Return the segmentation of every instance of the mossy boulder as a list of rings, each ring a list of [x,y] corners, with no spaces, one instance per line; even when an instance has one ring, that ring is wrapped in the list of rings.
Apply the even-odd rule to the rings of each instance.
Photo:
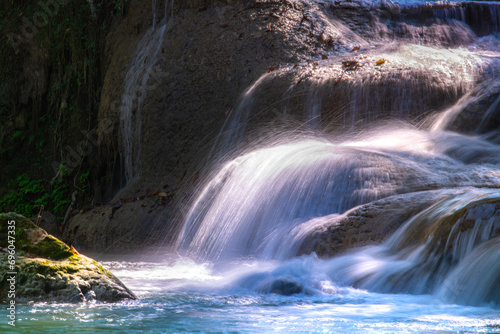
[[[66,244],[52,236],[23,216],[13,213],[0,214],[0,297],[5,301],[10,288],[9,277],[16,276],[15,297],[17,301],[41,301],[80,302],[88,300],[94,300],[106,302],[114,302],[124,299],[136,299],[133,293],[122,284],[112,273],[97,262],[83,255],[79,254]],[[9,249],[13,249],[15,245],[15,260],[14,269],[9,266]],[[15,232],[9,234],[9,230]],[[9,274],[15,271],[15,275]]]

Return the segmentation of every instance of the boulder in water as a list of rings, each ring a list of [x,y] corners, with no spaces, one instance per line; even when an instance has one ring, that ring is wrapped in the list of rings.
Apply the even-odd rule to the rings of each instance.
[[[468,134],[483,134],[492,131],[497,130],[500,119],[500,83],[493,81],[495,82],[486,81],[486,82],[474,89],[470,94],[471,97],[462,105],[455,118],[450,123],[448,127],[449,130]]]
[[[289,296],[294,294],[298,294],[303,292],[303,289],[301,285],[295,282],[283,279],[279,279],[275,281],[271,285],[270,289],[270,293],[278,294],[286,296]]]
[[[15,301],[39,301],[80,302],[88,300],[94,300],[106,302],[114,302],[125,299],[136,299],[135,295],[117,278],[108,270],[94,260],[83,255],[77,254],[72,248],[35,225],[28,219],[18,214],[8,213],[0,215],[0,295],[4,301],[11,290],[11,278],[15,277]],[[8,263],[12,258],[13,254],[15,258],[15,264]]]

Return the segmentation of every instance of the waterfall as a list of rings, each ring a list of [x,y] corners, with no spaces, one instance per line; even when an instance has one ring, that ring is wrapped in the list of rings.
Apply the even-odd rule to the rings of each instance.
[[[500,6],[496,3],[463,2],[457,4],[441,5],[434,9],[434,15],[444,19],[451,19],[464,22],[471,26],[474,31],[480,36],[498,33],[500,32]]]
[[[313,218],[343,212],[355,206],[395,194],[427,189],[468,186],[500,185],[500,180],[479,168],[462,165],[471,161],[500,165],[500,147],[476,139],[463,137],[448,133],[429,133],[411,128],[401,129],[402,124],[397,124],[398,128],[389,126],[365,133],[353,141],[326,140],[295,135],[294,139],[277,139],[268,147],[264,147],[242,155],[224,165],[218,173],[212,176],[188,213],[183,231],[179,238],[179,250],[188,252],[193,256],[214,261],[242,256],[253,256],[267,258],[285,258],[296,255],[292,250],[280,244],[283,238],[298,226]],[[473,152],[473,157],[467,156],[467,152]]]
[[[204,263],[232,263],[239,260],[280,261],[284,264],[274,271],[245,277],[239,285],[266,292],[278,291],[284,286],[293,293],[317,290],[302,288],[302,278],[317,287],[325,281],[312,283],[318,270],[330,287],[347,286],[386,293],[434,294],[443,300],[474,305],[489,303],[499,304],[500,269],[498,265],[500,224],[500,147],[498,142],[500,45],[496,36],[476,37],[498,32],[498,6],[491,4],[435,5],[405,9],[405,19],[424,13],[432,18],[426,22],[416,21],[411,25],[395,18],[391,21],[373,20],[382,33],[376,45],[359,50],[337,52],[315,62],[288,65],[264,74],[243,93],[238,107],[229,114],[210,155],[203,184],[186,209],[181,229],[174,246],[176,252]],[[376,227],[364,224],[375,215],[383,223],[384,210],[376,211],[381,202],[396,201],[409,212],[400,221],[388,214],[387,221],[393,232],[375,246],[371,236],[382,239]],[[358,217],[356,228],[363,232],[366,246],[343,253],[328,252],[330,243],[343,242],[354,216]],[[321,255],[331,257],[320,261],[312,254],[303,259],[290,260],[300,254],[314,253],[322,244],[327,250]],[[430,191],[436,191],[436,201],[413,203]],[[487,30],[481,19],[491,23]],[[434,43],[429,36],[438,36]],[[475,289],[475,280],[482,286]],[[298,262],[301,269],[294,273]]]
[[[145,105],[148,92],[154,90],[160,82],[162,75],[162,70],[157,64],[161,56],[162,44],[165,34],[172,23],[173,17],[173,1],[167,0],[165,3],[165,15],[159,27],[156,27],[157,13],[157,7],[156,0],[152,0],[152,25],[143,36],[138,44],[134,58],[125,77],[124,84],[124,88],[121,100],[120,117],[120,126],[122,141],[122,154],[124,158],[125,174],[127,183],[140,175],[141,165],[141,142],[142,120],[142,109]]]
[[[257,137],[256,133],[273,126],[277,115],[286,116],[288,120],[292,120],[291,127],[297,128],[299,122],[302,128],[313,130],[327,129],[331,131],[350,133],[363,130],[375,123],[389,119],[401,119],[417,125],[429,115],[429,110],[438,109],[449,105],[473,89],[481,78],[491,74],[496,63],[495,59],[474,50],[475,46],[468,48],[461,47],[444,49],[432,46],[392,42],[373,50],[368,50],[356,58],[357,70],[346,70],[345,65],[352,58],[343,54],[331,56],[328,60],[318,60],[316,70],[309,64],[288,67],[264,74],[245,92],[238,106],[228,117],[214,148],[219,153],[216,158],[222,158],[226,153],[240,149],[242,144]],[[379,59],[383,59],[389,64],[383,72],[375,63]],[[275,101],[284,106],[277,110]],[[269,91],[277,94],[269,97]]]
[[[378,198],[391,192],[391,179],[386,170],[377,170],[374,165],[386,163],[388,170],[392,167],[385,157],[376,154],[339,146],[327,141],[307,139],[292,143],[288,143],[258,150],[242,156],[226,164],[207,186],[189,213],[180,248],[188,248],[194,255],[213,260],[232,257],[257,255],[273,257],[279,249],[280,236],[287,232],[290,227],[315,217],[341,211],[352,206]]]
[[[451,196],[439,202],[412,218],[388,240],[380,246],[372,246],[353,251],[346,255],[330,260],[327,268],[337,282],[374,291],[418,294],[427,293],[435,293],[454,302],[459,301],[469,304],[476,304],[493,301],[499,303],[498,286],[500,278],[500,267],[498,267],[498,245],[500,229],[500,192],[496,190],[481,190],[471,190],[459,195]],[[477,288],[481,293],[471,291]]]
[[[500,291],[499,287],[500,281],[500,251],[500,239],[498,237],[489,241],[474,249],[447,277],[443,284],[438,290],[438,295],[443,299],[449,302],[463,304],[480,305],[485,303],[500,303]]]

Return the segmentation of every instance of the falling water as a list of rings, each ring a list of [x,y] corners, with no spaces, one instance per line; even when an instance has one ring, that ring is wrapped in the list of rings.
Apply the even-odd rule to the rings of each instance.
[[[343,285],[385,293],[433,294],[445,301],[474,305],[489,303],[500,306],[500,271],[497,264],[500,227],[500,147],[488,137],[474,135],[487,133],[498,128],[498,40],[493,36],[477,38],[466,23],[485,33],[498,32],[495,24],[499,6],[473,7],[436,7],[433,13],[447,22],[444,27],[425,26],[421,35],[396,23],[398,40],[361,52],[354,69],[346,68],[344,54],[334,55],[313,65],[290,66],[265,74],[246,91],[239,106],[227,119],[211,157],[219,162],[190,206],[175,248],[179,253],[202,262],[217,263],[254,259],[263,265],[262,270],[243,275],[232,284],[255,291],[288,294],[338,293]],[[345,226],[354,212],[365,212],[371,218],[370,205],[381,199],[403,201],[411,211],[418,207],[411,201],[419,192],[435,190],[441,199],[418,210],[405,221],[390,222],[400,228],[382,244],[354,250],[329,260],[320,260],[313,255],[290,261],[306,248],[314,252],[314,244],[303,247],[313,234],[328,246],[336,227]],[[272,117],[277,115],[265,107],[259,113],[259,98],[268,101],[268,86],[278,89],[281,103],[293,106],[293,101],[301,101],[296,109],[285,108],[285,114],[306,126],[290,127],[278,134],[265,135],[265,129],[274,133]],[[490,11],[491,30],[483,30],[470,15],[478,8]],[[340,109],[327,101],[337,93],[351,102]],[[384,59],[387,69],[380,72],[374,63],[375,59]],[[432,44],[426,33],[440,35],[441,39]],[[322,125],[340,120],[341,127],[328,128]],[[472,280],[481,282],[481,288],[474,291]],[[477,122],[472,133],[463,128]],[[267,267],[263,261],[282,261]],[[444,95],[452,103],[440,104]],[[487,268],[493,269],[487,274],[477,274]],[[293,95],[303,86],[302,93]]]
[[[448,106],[473,89],[482,78],[494,76],[497,71],[497,46],[477,44],[469,27],[460,23],[453,27],[453,33],[440,31],[435,35],[446,36],[444,45],[458,40],[459,47],[443,48],[438,42],[418,44],[413,32],[403,38],[382,40],[385,44],[377,47],[368,47],[350,54],[330,55],[328,60],[318,60],[314,65],[308,64],[295,65],[264,74],[244,94],[238,106],[228,117],[214,148],[219,159],[229,152],[241,149],[241,143],[256,139],[256,134],[274,124],[277,114],[295,121],[292,127],[349,133],[358,132],[380,121],[391,119],[404,120],[413,124],[419,124],[434,110]],[[383,66],[377,66],[376,62],[381,59],[385,60]],[[284,106],[278,113],[277,103]]]
[[[476,134],[483,134],[493,130],[497,130],[500,118],[500,82],[493,80],[487,80],[476,87],[453,106],[439,115],[437,119],[432,126],[432,130],[439,130],[450,129],[467,133]],[[478,122],[474,120],[481,120]]]
[[[488,174],[481,168],[462,165],[470,162],[500,164],[500,147],[477,139],[464,137],[451,133],[430,133],[412,128],[402,129],[400,122],[396,127],[388,126],[366,133],[352,141],[341,141],[302,137],[298,134],[294,139],[278,140],[273,145],[247,153],[229,162],[211,179],[192,207],[187,217],[180,247],[189,249],[191,254],[212,260],[229,257],[252,256],[275,258],[294,256],[281,246],[281,239],[297,226],[312,218],[343,212],[355,206],[395,194],[429,189],[468,186],[500,186],[498,174]]]
[[[163,39],[171,24],[173,19],[173,1],[166,0],[165,5],[165,15],[160,26],[156,28],[157,12],[157,7],[156,0],[152,0],[152,25],[144,35],[140,41],[136,49],[136,53],[127,73],[124,80],[125,84],[121,103],[120,116],[120,120],[122,143],[122,154],[124,158],[125,174],[127,183],[140,175],[141,165],[141,142],[142,120],[142,110],[147,98],[148,92],[153,90],[157,87],[162,76],[161,69],[157,64],[161,55]]]
[[[437,7],[434,11],[434,15],[441,18],[458,20],[469,24],[472,28],[479,36],[483,36],[500,32],[500,8],[496,3],[463,2],[458,4],[445,4]]]
[[[491,240],[498,240],[500,229],[500,192],[493,190],[476,190],[472,189],[462,194],[450,196],[418,214],[398,230],[391,238],[381,245],[368,247],[329,261],[329,270],[338,282],[345,284],[380,292],[400,292],[416,294],[429,293],[445,289],[442,282],[448,277],[451,270],[468,262],[478,248]],[[493,301],[499,303],[498,295],[482,294],[475,303]],[[488,281],[485,287],[495,283],[500,277],[500,271],[492,271],[493,279]],[[493,261],[497,253],[493,252],[488,256],[483,256],[482,261]],[[475,285],[476,281],[469,281],[467,285]],[[447,282],[448,290],[455,286]],[[439,292],[447,296],[453,292]],[[463,301],[469,304],[473,301]],[[448,280],[452,280],[455,273]]]

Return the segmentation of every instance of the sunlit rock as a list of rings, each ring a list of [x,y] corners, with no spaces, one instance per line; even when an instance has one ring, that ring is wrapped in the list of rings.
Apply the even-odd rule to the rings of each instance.
[[[114,302],[125,299],[136,299],[133,293],[120,282],[112,273],[97,262],[83,255],[76,253],[74,249],[37,227],[29,219],[14,213],[0,214],[0,233],[1,237],[0,260],[0,293],[5,301],[7,294],[11,291],[9,278],[15,277],[15,300],[20,301],[46,301],[69,302],[80,302],[88,300],[94,300],[106,302]],[[14,226],[15,236],[13,243],[8,243],[9,226]],[[10,255],[15,255],[15,266],[11,268],[8,261]]]

